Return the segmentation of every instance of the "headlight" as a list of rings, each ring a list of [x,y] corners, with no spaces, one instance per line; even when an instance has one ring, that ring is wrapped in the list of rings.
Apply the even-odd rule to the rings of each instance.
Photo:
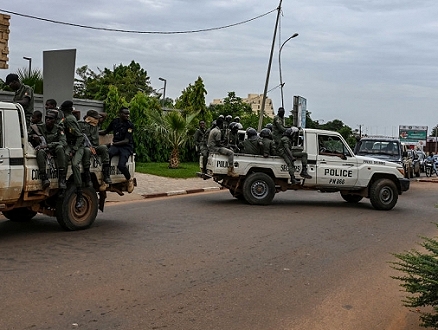
[[[402,167],[396,169],[401,173],[403,177],[405,176],[405,172],[404,168],[400,168]]]

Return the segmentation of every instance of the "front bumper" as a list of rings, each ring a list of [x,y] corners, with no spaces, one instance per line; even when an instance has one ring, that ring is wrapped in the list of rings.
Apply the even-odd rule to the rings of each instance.
[[[399,180],[401,188],[402,193],[404,191],[408,191],[410,186],[410,180],[406,178],[403,178],[399,179]]]

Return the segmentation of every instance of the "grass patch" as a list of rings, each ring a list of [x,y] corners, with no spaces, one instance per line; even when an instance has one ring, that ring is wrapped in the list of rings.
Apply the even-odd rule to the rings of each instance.
[[[165,177],[176,178],[191,178],[196,177],[196,172],[200,172],[199,164],[198,162],[188,163],[181,163],[177,169],[172,169],[168,168],[168,162],[164,163],[136,163],[136,172],[154,175]]]

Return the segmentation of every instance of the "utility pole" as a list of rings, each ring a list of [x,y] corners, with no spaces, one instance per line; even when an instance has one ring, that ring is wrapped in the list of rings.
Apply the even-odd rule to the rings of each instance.
[[[258,127],[258,131],[261,131],[263,123],[264,108],[265,108],[267,93],[268,87],[271,68],[272,62],[275,43],[278,26],[281,10],[281,8],[282,0],[280,0],[279,5],[277,9],[278,10],[275,27],[274,32],[271,49],[270,55],[267,72],[264,90],[260,112],[259,119]]]

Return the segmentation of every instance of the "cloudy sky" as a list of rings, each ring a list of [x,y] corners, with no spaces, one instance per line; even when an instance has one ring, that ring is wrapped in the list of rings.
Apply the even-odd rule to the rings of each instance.
[[[399,125],[428,126],[430,131],[438,122],[438,1],[432,0],[284,0],[270,77],[268,97],[273,99],[275,110],[281,105],[279,82],[279,45],[296,32],[300,35],[284,44],[281,55],[285,110],[291,109],[293,95],[305,97],[313,119],[322,122],[339,119],[354,129],[362,125],[363,131],[372,134],[390,135],[397,133]],[[207,104],[216,98],[224,98],[231,91],[244,98],[250,93],[263,93],[279,0],[74,0],[42,0],[36,1],[14,0],[0,3],[0,12],[9,11],[51,20],[102,28],[149,32],[188,31],[221,27],[248,20],[272,11],[270,14],[241,25],[205,32],[178,34],[109,32],[56,24],[11,14],[9,49],[9,70],[2,70],[3,80],[7,73],[28,66],[23,56],[32,57],[32,68],[42,68],[42,51],[58,49],[77,49],[76,67],[87,65],[94,71],[135,60],[146,70],[155,89],[163,87],[162,77],[167,80],[166,96],[174,99],[200,75],[208,92],[206,98]]]

